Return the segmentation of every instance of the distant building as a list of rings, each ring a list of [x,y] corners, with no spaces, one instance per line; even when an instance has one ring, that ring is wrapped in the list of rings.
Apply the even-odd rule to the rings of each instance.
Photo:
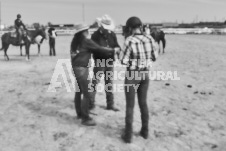
[[[74,24],[53,24],[49,25],[49,27],[58,28],[62,29],[73,28],[74,26]]]
[[[170,22],[164,22],[166,23],[162,23],[163,28],[175,28],[179,26],[179,24],[178,23]]]

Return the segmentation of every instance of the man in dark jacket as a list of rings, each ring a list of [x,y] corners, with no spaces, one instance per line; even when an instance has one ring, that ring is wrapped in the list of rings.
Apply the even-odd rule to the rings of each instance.
[[[49,44],[50,50],[49,55],[51,56],[53,56],[51,55],[56,56],[55,45],[55,40],[57,36],[56,31],[55,33],[55,28],[51,27],[51,29],[50,27],[48,31],[49,39]]]
[[[19,14],[18,13],[17,18],[14,22],[14,24],[18,37],[18,41],[20,45],[22,42],[22,33],[21,28],[22,26],[24,30],[27,30],[24,24],[21,19],[21,15]]]
[[[107,110],[119,111],[114,105],[113,87],[113,77],[111,78],[106,78],[106,73],[113,72],[114,68],[113,69],[114,61],[114,53],[112,56],[108,57],[107,58],[100,53],[94,53],[93,56],[95,64],[95,66],[93,70],[94,72],[94,78],[92,82],[94,87],[95,92],[94,93],[94,98],[90,103],[90,109],[94,108],[95,106],[95,102],[96,86],[100,81],[101,80],[96,78],[97,73],[100,72],[104,73],[105,77],[105,85],[108,85],[108,89],[105,91],[106,93],[107,106]],[[99,23],[100,23],[100,26],[98,30],[94,32],[91,38],[92,40],[101,46],[111,48],[120,47],[117,41],[117,38],[114,32],[113,31],[115,27],[114,28],[114,24],[111,18],[107,15],[106,15],[102,17]],[[104,59],[105,60],[104,62],[104,66],[102,63],[102,65],[98,64]]]

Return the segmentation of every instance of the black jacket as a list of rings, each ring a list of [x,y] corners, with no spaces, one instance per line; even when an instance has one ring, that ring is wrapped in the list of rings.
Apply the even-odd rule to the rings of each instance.
[[[101,46],[106,47],[112,48],[119,47],[120,47],[117,40],[116,34],[114,32],[106,33],[108,34],[103,34],[100,30],[99,28],[98,30],[93,33],[91,39],[95,42]],[[94,52],[93,55],[94,59],[110,59],[108,58],[114,59],[114,54],[113,54],[110,56],[106,57],[106,55],[101,54],[103,53]]]
[[[82,41],[78,50],[71,50],[71,56],[72,66],[89,67],[90,63],[91,55],[93,53],[98,53],[103,55],[104,56],[112,56],[110,55],[114,54],[114,49],[110,48],[105,48],[100,46],[93,41],[94,40],[88,39],[86,39]]]
[[[25,25],[23,23],[20,19],[16,19],[14,22],[15,28],[17,29],[21,26],[23,26],[24,29],[26,29]]]

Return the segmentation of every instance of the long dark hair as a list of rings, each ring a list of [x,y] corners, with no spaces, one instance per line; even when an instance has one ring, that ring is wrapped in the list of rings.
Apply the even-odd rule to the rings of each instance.
[[[132,35],[132,28],[130,27],[124,26],[123,29],[123,35],[125,39],[128,37]],[[141,32],[141,34],[144,34],[143,30],[143,26],[138,27],[140,28]]]
[[[83,32],[87,31],[88,30],[83,30],[85,31],[82,31],[78,33],[75,34],[72,40],[71,45],[71,50],[72,52],[76,52],[77,49],[81,46],[82,42],[85,38],[85,35],[84,37]]]

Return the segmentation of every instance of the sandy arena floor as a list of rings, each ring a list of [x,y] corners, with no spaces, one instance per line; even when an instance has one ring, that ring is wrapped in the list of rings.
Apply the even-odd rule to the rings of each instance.
[[[36,45],[31,47],[31,61],[27,62],[24,57],[19,56],[19,48],[11,46],[8,51],[10,61],[5,61],[3,55],[3,51],[0,51],[0,151],[226,151],[226,69],[226,36],[198,35],[166,35],[167,43],[166,54],[160,56],[154,65],[153,70],[172,71],[177,71],[181,81],[151,81],[149,89],[148,101],[150,116],[150,136],[147,141],[137,135],[141,125],[139,108],[136,101],[134,117],[134,132],[133,143],[128,145],[122,142],[120,136],[121,132],[124,127],[125,107],[125,97],[123,92],[115,92],[115,100],[116,106],[120,108],[120,112],[105,111],[106,102],[104,92],[98,92],[96,100],[97,108],[93,111],[99,115],[92,115],[95,119],[97,123],[97,127],[86,127],[82,125],[80,120],[76,119],[73,101],[74,93],[68,93],[64,87],[58,88],[56,93],[49,93],[47,91],[56,63],[58,59],[69,59],[69,48],[72,37],[58,37],[56,44],[57,57],[48,57],[48,40],[41,47],[42,56],[38,58]],[[119,37],[120,45],[124,41]],[[123,83],[123,81],[116,81],[116,83]]]

